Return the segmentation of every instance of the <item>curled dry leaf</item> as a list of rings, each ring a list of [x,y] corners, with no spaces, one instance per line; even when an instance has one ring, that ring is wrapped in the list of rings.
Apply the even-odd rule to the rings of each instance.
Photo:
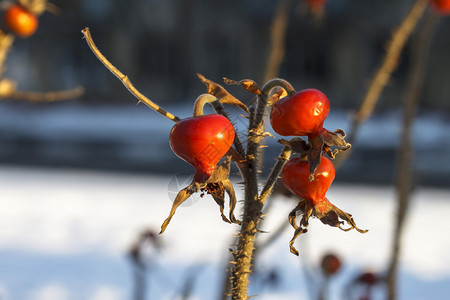
[[[237,81],[224,77],[224,82],[229,85],[241,85],[245,91],[247,91],[254,94],[259,95],[262,93],[256,82],[250,79],[245,79],[238,81]]]

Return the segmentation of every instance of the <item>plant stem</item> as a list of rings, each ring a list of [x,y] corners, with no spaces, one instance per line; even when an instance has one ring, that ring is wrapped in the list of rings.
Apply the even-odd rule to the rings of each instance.
[[[394,237],[387,277],[388,293],[388,299],[393,300],[397,298],[397,274],[399,258],[401,251],[401,241],[404,225],[405,218],[408,210],[410,195],[413,187],[412,180],[412,166],[411,168],[412,156],[411,129],[421,93],[426,63],[431,42],[437,21],[435,16],[428,12],[425,22],[424,27],[415,41],[412,50],[413,50],[411,71],[404,103],[401,143],[397,163],[397,196],[398,206],[394,231]]]
[[[219,102],[219,100],[214,96],[210,94],[201,94],[196,100],[194,104],[193,117],[202,116],[204,113],[204,104],[205,106],[208,102],[211,106],[215,107],[213,105],[214,102]]]
[[[250,117],[250,124],[247,145],[246,159],[248,166],[248,176],[244,176],[245,191],[244,214],[237,249],[233,254],[235,266],[232,273],[232,300],[241,300],[248,299],[248,287],[256,233],[258,232],[257,226],[261,218],[263,206],[266,200],[270,194],[282,168],[290,156],[291,151],[290,147],[284,147],[277,162],[268,179],[263,189],[261,196],[258,195],[258,167],[260,158],[259,151],[264,135],[263,125],[264,121],[264,114],[267,104],[267,98],[265,94],[257,95],[257,107],[254,113],[256,115]]]
[[[265,108],[267,98],[263,95],[257,95],[258,101],[256,112],[253,112],[254,116],[250,116],[250,125],[247,144],[246,160],[249,166],[248,176],[244,177],[245,191],[244,212],[237,249],[234,253],[234,258],[235,266],[232,273],[232,300],[242,300],[249,299],[247,295],[249,280],[249,275],[251,271],[251,263],[253,254],[255,237],[257,230],[257,226],[261,216],[263,205],[258,200],[258,153],[259,143],[263,137],[263,110],[261,107]]]
[[[92,51],[96,56],[105,66],[109,70],[120,80],[123,84],[139,101],[144,103],[149,107],[170,120],[176,122],[180,121],[180,119],[159,106],[139,92],[132,84],[130,80],[113,65],[109,62],[106,58],[99,50],[96,46],[94,42],[90,33],[89,28],[86,28],[81,31],[86,39],[88,45]]]
[[[285,164],[289,159],[291,155],[291,148],[288,146],[284,146],[278,158],[277,162],[271,172],[266,183],[263,188],[260,195],[259,200],[260,202],[265,203],[266,200],[271,193],[273,189],[273,187],[276,182],[281,171]]]

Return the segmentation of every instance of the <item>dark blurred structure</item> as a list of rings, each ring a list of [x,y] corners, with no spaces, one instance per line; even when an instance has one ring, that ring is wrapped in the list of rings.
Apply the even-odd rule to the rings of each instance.
[[[232,0],[228,1],[186,0],[145,0],[111,1],[68,0],[55,2],[62,10],[59,16],[44,13],[37,34],[31,39],[18,41],[9,60],[8,69],[9,76],[17,79],[24,88],[45,89],[68,88],[79,82],[88,89],[82,101],[120,102],[129,103],[129,95],[92,55],[82,40],[80,30],[86,26],[90,28],[98,46],[117,67],[127,74],[141,91],[150,97],[166,103],[193,99],[205,89],[194,75],[198,72],[218,82],[224,76],[237,79],[246,78],[261,80],[269,48],[269,29],[277,0]],[[325,91],[330,98],[334,107],[357,108],[366,89],[366,85],[379,63],[391,32],[407,13],[414,0],[385,0],[371,1],[349,0],[329,0],[326,9],[326,15],[319,27],[305,12],[304,1],[296,0],[293,5],[289,21],[287,37],[287,50],[280,76],[289,80],[297,89],[316,87]],[[425,107],[450,110],[449,68],[450,62],[450,21],[443,18],[433,44],[422,103]],[[398,106],[402,95],[408,64],[409,50],[405,49],[402,62],[394,75],[391,87],[387,88],[381,100],[380,107]]]
[[[25,120],[0,121],[0,163],[32,163],[127,169],[158,170],[169,162],[175,161],[166,143],[156,144],[155,136],[167,137],[171,124],[158,126],[147,124],[151,132],[145,134],[144,127],[137,125],[132,130],[137,110],[133,108],[134,99],[116,78],[96,59],[82,39],[81,29],[88,26],[99,48],[134,84],[141,92],[165,107],[182,105],[181,118],[189,113],[188,105],[206,90],[194,74],[201,73],[213,80],[220,82],[223,76],[235,79],[250,78],[260,81],[263,76],[270,43],[269,29],[277,0],[239,0],[219,1],[197,0],[130,0],[126,1],[90,0],[54,1],[61,9],[61,15],[55,16],[47,13],[42,16],[37,34],[33,38],[17,40],[7,62],[7,76],[16,79],[23,90],[56,90],[83,85],[87,91],[81,99],[66,103],[36,105],[23,102],[0,103],[0,117],[13,113],[24,116]],[[324,91],[330,99],[333,108],[354,111],[358,108],[369,81],[378,66],[393,28],[399,24],[412,5],[412,0],[390,1],[328,0],[324,20],[319,25],[307,15],[303,1],[293,1],[286,38],[286,54],[279,76],[288,80],[298,89],[314,87]],[[432,45],[421,103],[424,110],[450,111],[450,19],[443,18]],[[403,97],[410,57],[408,45],[390,84],[385,90],[376,109],[377,113],[399,107]],[[395,143],[369,153],[372,159],[356,152],[354,164],[366,169],[364,162],[375,159],[385,161],[384,169],[378,170],[380,182],[390,181],[391,175],[385,176],[392,169]],[[87,126],[96,116],[84,120],[83,115],[91,107],[98,112],[103,112],[103,105],[112,105],[121,117],[121,123],[130,130],[122,132],[116,129],[121,127],[100,122]],[[40,113],[47,115],[50,125],[46,129],[44,119],[29,124],[31,116],[36,119]],[[169,123],[144,107],[138,107],[160,123]],[[76,132],[76,121],[66,124],[75,111],[82,129]],[[108,137],[92,134],[96,130],[101,130],[103,125],[109,128]],[[232,92],[248,101],[250,97],[231,87]],[[163,152],[168,158],[154,159]],[[108,121],[115,123],[114,112]],[[185,163],[177,161],[176,168]],[[65,125],[72,129],[64,132]],[[57,134],[51,134],[56,127]]]

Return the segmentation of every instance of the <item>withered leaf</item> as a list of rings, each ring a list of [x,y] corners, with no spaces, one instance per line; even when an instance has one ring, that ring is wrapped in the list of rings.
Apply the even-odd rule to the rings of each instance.
[[[233,96],[222,86],[206,78],[201,74],[197,73],[197,75],[202,82],[206,85],[207,89],[207,93],[211,94],[218,98],[221,103],[224,103],[233,105],[243,110],[247,113],[250,114],[248,107],[239,100]]]
[[[237,81],[224,77],[224,82],[229,85],[240,85],[244,88],[243,89],[249,92],[254,94],[259,95],[261,94],[261,91],[256,82],[250,79],[245,79],[238,81]]]

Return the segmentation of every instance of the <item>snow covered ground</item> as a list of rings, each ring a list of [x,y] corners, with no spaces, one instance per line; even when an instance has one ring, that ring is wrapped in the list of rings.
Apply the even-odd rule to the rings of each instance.
[[[158,229],[170,210],[170,178],[166,176],[121,174],[63,169],[35,169],[2,166],[0,170],[0,299],[64,300],[69,299],[109,300],[131,298],[132,282],[131,269],[125,253],[139,232],[146,228]],[[327,195],[331,202],[353,215],[360,228],[371,230],[363,235],[353,231],[345,232],[323,225],[319,220],[312,220],[307,234],[299,238],[296,244],[301,253],[299,258],[289,253],[288,243],[293,232],[290,228],[272,245],[263,252],[258,267],[263,270],[278,269],[282,280],[279,288],[261,287],[257,282],[252,285],[251,293],[261,295],[255,299],[308,299],[307,284],[302,267],[314,268],[323,254],[331,249],[344,260],[344,268],[331,287],[332,300],[342,299],[344,284],[361,269],[384,271],[390,250],[392,222],[395,210],[395,191],[388,187],[345,185],[333,185]],[[165,246],[163,250],[155,255],[156,266],[149,274],[149,299],[175,299],[182,288],[187,275],[197,265],[199,269],[199,277],[195,280],[194,299],[217,299],[228,250],[239,227],[221,222],[218,207],[209,196],[200,199],[192,205],[180,208],[166,231],[161,237]],[[450,294],[450,218],[450,190],[420,189],[414,193],[403,242],[400,273],[400,299],[414,300],[427,299],[447,299]],[[263,230],[271,231],[283,220],[295,205],[294,201],[280,197],[273,198],[274,204]]]

